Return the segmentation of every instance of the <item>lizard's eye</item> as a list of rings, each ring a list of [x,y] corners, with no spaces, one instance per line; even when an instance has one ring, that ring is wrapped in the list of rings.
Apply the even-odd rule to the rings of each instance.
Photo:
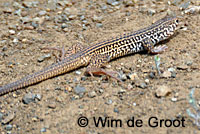
[[[174,21],[177,23],[179,23],[179,20],[177,19]]]

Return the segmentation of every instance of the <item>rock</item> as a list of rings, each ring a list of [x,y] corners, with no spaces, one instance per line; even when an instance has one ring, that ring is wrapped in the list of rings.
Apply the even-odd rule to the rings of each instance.
[[[148,84],[150,83],[150,80],[149,79],[145,79],[145,83]]]
[[[155,72],[150,72],[149,77],[152,79],[156,78],[155,77]]]
[[[46,128],[41,128],[40,132],[43,132],[41,133],[46,132]]]
[[[4,115],[2,115],[4,114],[0,112],[0,121],[2,121]]]
[[[118,1],[114,0],[107,0],[107,4],[114,6],[116,6],[120,4]]]
[[[114,112],[117,113],[119,113],[119,110],[116,108],[114,108]]]
[[[160,86],[158,86],[156,90],[156,96],[159,97],[167,96],[168,94],[172,92],[172,90],[168,87],[164,85]]]
[[[13,10],[9,8],[5,8],[4,10],[3,8],[3,13],[9,13],[9,14],[13,12]]]
[[[100,23],[102,21],[103,17],[102,16],[98,16],[94,15],[93,18],[94,23],[95,22],[99,22]]]
[[[36,99],[40,101],[42,99],[42,95],[40,94],[36,94],[35,96],[35,100]]]
[[[31,18],[26,16],[27,17],[22,17],[20,20],[25,24],[31,22],[33,20]]]
[[[15,1],[14,3],[13,1],[13,7],[16,9],[22,9],[24,7],[22,5]]]
[[[9,30],[9,33],[10,35],[14,35],[16,32],[13,30]]]
[[[5,126],[5,130],[10,131],[12,130],[13,126],[10,124],[9,124]]]
[[[184,64],[177,66],[177,69],[182,70],[187,70],[188,66],[186,65],[182,65]]]
[[[81,71],[76,71],[74,72],[78,75],[81,75]]]
[[[62,23],[61,28],[64,29],[69,27],[69,25],[65,23]]]
[[[109,105],[113,103],[114,102],[110,99],[106,102],[104,103],[108,105]]]
[[[15,117],[15,113],[13,112],[7,114],[9,115],[5,117],[3,121],[2,119],[2,124],[7,124],[12,121]]]
[[[22,4],[23,6],[27,8],[31,8],[33,5],[33,3],[31,2],[24,1]]]
[[[184,10],[188,8],[190,4],[190,1],[188,1],[183,3],[179,6],[180,8],[180,10]]]
[[[142,82],[141,82],[139,86],[137,86],[143,89],[147,88],[147,87],[146,83]]]
[[[176,78],[176,73],[174,72],[172,72],[171,75],[172,78]]]
[[[149,15],[153,16],[156,12],[156,10],[154,9],[149,8],[147,11]]]
[[[97,97],[95,96],[97,95],[95,91],[92,91],[88,93],[88,97],[91,98]]]
[[[76,19],[76,15],[72,15],[68,16],[69,20],[73,20]]]
[[[72,92],[72,87],[68,85],[66,85],[65,90],[68,92]]]
[[[46,54],[38,58],[38,62],[42,62],[46,59],[50,58],[51,56],[51,54],[49,53],[47,54]]]
[[[56,103],[54,102],[52,102],[48,104],[48,108],[55,109],[56,107]]]
[[[28,93],[27,95],[26,93],[22,100],[24,104],[28,104],[35,101],[35,99],[36,95],[31,93]]]
[[[200,6],[192,6],[192,7],[184,11],[185,14],[189,14],[200,13]]]
[[[138,77],[137,73],[131,73],[133,74],[129,74],[128,77],[133,81],[137,79],[138,79]]]
[[[47,15],[45,14],[48,13],[44,10],[40,11],[39,11],[38,15],[41,16]]]
[[[118,94],[122,94],[126,92],[126,90],[124,89],[120,89],[118,92]]]
[[[83,15],[81,15],[80,18],[81,21],[85,20],[85,16]]]
[[[77,86],[74,88],[75,93],[78,95],[82,94],[80,93],[85,93],[86,91],[85,87]]]
[[[178,98],[175,97],[171,98],[172,103],[173,102],[176,102],[178,100],[176,99]]]
[[[122,73],[124,74],[121,74],[121,77],[120,77],[122,81],[125,81],[127,78],[126,74]]]
[[[191,66],[193,62],[194,61],[186,61],[187,66]]]
[[[134,89],[133,88],[132,84],[129,83],[127,87],[128,90]]]
[[[14,43],[18,43],[19,42],[18,38],[14,38],[12,42]]]
[[[34,30],[33,29],[38,27],[39,25],[37,23],[33,22],[31,24],[33,28],[30,28],[30,30]]]
[[[104,90],[102,89],[98,89],[97,93],[100,95],[103,94]]]
[[[100,28],[104,26],[103,25],[102,23],[96,23],[96,27]]]
[[[167,70],[163,72],[162,75],[163,78],[167,78],[171,77],[171,72]]]

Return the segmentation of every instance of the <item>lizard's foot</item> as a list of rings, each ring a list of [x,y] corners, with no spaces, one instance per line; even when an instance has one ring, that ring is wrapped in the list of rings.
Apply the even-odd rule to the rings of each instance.
[[[106,75],[115,79],[117,79],[115,80],[122,82],[120,81],[122,80],[117,77],[113,75],[115,74],[119,75],[119,73],[115,71],[107,71],[101,68],[90,68],[88,69],[87,67],[86,73],[92,76],[93,78],[95,74],[96,75]]]

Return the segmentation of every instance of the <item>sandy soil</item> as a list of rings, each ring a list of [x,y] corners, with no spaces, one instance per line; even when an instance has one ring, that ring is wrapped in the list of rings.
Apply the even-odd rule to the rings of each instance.
[[[48,134],[52,133],[59,134],[69,133],[73,134],[77,133],[86,134],[105,134],[124,133],[128,134],[135,133],[154,133],[161,134],[170,133],[195,134],[199,133],[198,127],[194,123],[194,119],[189,116],[186,112],[187,109],[193,109],[189,103],[189,94],[192,88],[196,89],[194,96],[197,99],[198,107],[200,103],[200,83],[200,37],[200,17],[199,13],[183,15],[187,29],[178,31],[176,35],[164,43],[169,47],[165,53],[158,55],[161,59],[161,70],[166,71],[170,68],[174,69],[175,74],[174,78],[170,77],[161,78],[156,74],[155,78],[151,78],[150,74],[156,72],[154,60],[154,56],[145,53],[128,56],[110,62],[109,68],[118,71],[127,76],[122,83],[116,81],[105,76],[92,78],[84,75],[85,67],[42,82],[32,86],[4,95],[0,97],[0,119],[1,123],[0,130],[2,134],[10,133],[17,134],[33,134],[44,133]],[[181,3],[169,5],[167,0],[144,2],[126,6],[126,2],[119,3],[119,5],[111,5],[105,1],[70,1],[66,4],[57,4],[54,10],[48,8],[52,6],[41,0],[36,6],[29,7],[21,1],[14,1],[23,7],[19,7],[12,1],[1,0],[0,14],[0,86],[21,78],[27,75],[40,70],[49,65],[56,62],[56,58],[51,51],[46,52],[39,49],[43,47],[62,47],[63,45],[67,49],[74,44],[78,42],[88,46],[121,34],[137,30],[149,25],[166,15],[166,13],[171,11],[180,15],[182,11],[178,10]],[[148,125],[148,121],[150,117],[155,117],[166,120],[178,120],[185,119],[184,126],[174,127],[157,127],[153,128]],[[118,119],[122,121],[122,127],[101,126],[97,127],[93,121],[94,116],[96,118],[102,117],[105,121],[108,116],[108,123],[113,119]],[[69,8],[67,26],[63,29],[61,28],[64,22],[56,22],[62,14],[65,8]],[[126,121],[132,118],[144,121],[142,127],[127,127]],[[28,94],[38,94],[40,97],[27,104],[23,103],[24,97]],[[89,121],[88,127],[80,127],[77,122],[78,118],[83,116],[87,117]],[[170,93],[161,97],[156,96],[159,89],[163,84]],[[143,4],[155,9],[156,13],[152,15],[141,8]],[[44,59],[42,62],[38,62],[38,58],[47,54],[52,54],[49,58]],[[32,22],[37,16],[39,19],[38,25],[34,28]],[[131,74],[137,75],[137,80],[132,80],[127,77]],[[79,87],[86,89],[80,94],[74,90]],[[190,6],[200,6],[199,2],[194,0]],[[30,17],[30,22],[22,22],[25,17]],[[21,9],[21,16],[14,14],[19,9]],[[46,11],[45,15],[39,11]],[[84,19],[80,19],[83,13]],[[107,8],[103,9],[104,4]],[[83,20],[87,20],[86,24]],[[96,15],[97,19],[93,16]]]

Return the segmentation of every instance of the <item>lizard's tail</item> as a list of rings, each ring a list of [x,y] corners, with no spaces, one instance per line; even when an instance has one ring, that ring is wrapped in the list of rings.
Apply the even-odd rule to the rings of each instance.
[[[73,70],[73,65],[70,64],[70,62],[58,62],[38,72],[34,73],[14,82],[8,84],[1,87],[0,88],[0,96],[6,94],[6,93],[14,91],[21,88],[26,87],[30,85],[32,85],[42,81],[53,77],[67,72]]]

